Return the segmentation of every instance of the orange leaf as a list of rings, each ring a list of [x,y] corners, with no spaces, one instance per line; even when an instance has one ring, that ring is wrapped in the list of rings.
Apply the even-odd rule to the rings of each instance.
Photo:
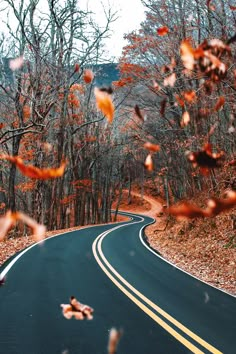
[[[188,112],[186,111],[185,111],[182,116],[181,125],[183,127],[188,125],[190,121],[190,116]]]
[[[156,152],[160,151],[160,147],[159,145],[148,142],[147,141],[144,145],[144,149],[145,148],[151,152]]]
[[[194,68],[195,61],[194,54],[194,50],[191,45],[189,40],[185,39],[186,40],[183,40],[180,46],[180,52],[183,63],[186,69],[191,70],[195,69]]]
[[[4,216],[0,218],[0,241],[4,239],[7,233],[12,226],[14,226],[17,221],[21,221],[31,228],[33,232],[33,236],[36,241],[39,241],[43,239],[45,235],[46,229],[45,225],[39,224],[33,219],[27,215],[21,212],[16,212],[6,211],[8,212]]]
[[[4,159],[9,161],[15,164],[21,172],[24,175],[30,178],[41,179],[43,180],[52,178],[56,178],[62,176],[64,173],[66,162],[65,161],[61,163],[60,167],[56,168],[49,168],[41,169],[32,165],[25,165],[20,157],[16,156],[0,155],[0,159]]]
[[[5,216],[0,217],[0,241],[2,241],[5,237],[10,228],[14,225],[15,221],[14,222],[14,218],[12,218],[12,214],[11,211],[8,211],[5,215]]]
[[[88,84],[89,83],[91,83],[94,77],[94,75],[92,71],[93,70],[85,69],[84,71],[83,78],[84,82]]]
[[[167,26],[163,26],[165,27],[161,27],[157,29],[157,34],[160,36],[164,36],[168,34],[169,30]]]
[[[153,171],[153,162],[151,154],[148,154],[145,161],[144,165],[147,170],[149,171]]]
[[[95,86],[94,92],[98,109],[105,115],[109,123],[112,123],[114,115],[114,109],[115,111],[114,105],[112,101],[111,96],[106,92],[100,90],[96,87]]]
[[[192,102],[196,99],[196,95],[195,91],[191,90],[193,91],[187,91],[183,93],[183,95],[186,101],[188,102]]]
[[[219,111],[223,106],[225,103],[225,99],[222,95],[221,97],[218,98],[220,99],[218,99],[216,104],[214,108],[215,111]]]

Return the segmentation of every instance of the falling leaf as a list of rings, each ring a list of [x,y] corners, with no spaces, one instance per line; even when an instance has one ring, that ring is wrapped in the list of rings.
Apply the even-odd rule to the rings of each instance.
[[[167,26],[163,26],[165,27],[161,27],[157,29],[157,34],[160,36],[164,36],[168,34],[169,30]]]
[[[103,92],[107,92],[108,94],[112,94],[113,93],[113,89],[110,85],[109,87],[100,87],[99,90]]]
[[[91,320],[93,319],[93,315],[91,314],[95,311],[90,307],[91,306],[85,305],[76,300],[77,299],[73,296],[71,296],[70,299],[70,304],[61,304],[63,316],[67,319],[71,319],[74,315],[75,319],[80,320],[86,319]]]
[[[176,80],[176,75],[177,74],[173,73],[172,74],[166,77],[165,77],[163,82],[164,86],[167,86],[174,87]]]
[[[48,179],[60,177],[64,174],[66,163],[65,161],[61,163],[60,167],[56,168],[49,168],[41,169],[32,165],[25,165],[20,157],[16,156],[0,155],[0,159],[4,159],[9,161],[15,164],[22,174],[30,178],[41,179],[43,180]]]
[[[39,224],[33,219],[24,213],[18,212],[16,214],[16,220],[19,220],[23,222],[29,227],[31,228],[33,233],[32,237],[36,240],[36,242],[43,240],[45,236],[46,230],[46,229],[45,225],[41,224]]]
[[[196,100],[196,95],[195,91],[191,90],[192,91],[187,91],[183,93],[183,96],[186,101],[190,103]]]
[[[200,171],[208,175],[208,170],[213,168],[217,168],[221,166],[219,162],[221,158],[224,154],[222,151],[218,153],[212,153],[211,143],[210,145],[209,143],[205,145],[203,150],[195,152],[188,152],[187,155],[188,160],[192,163],[194,167],[198,166],[203,169]]]
[[[152,155],[150,154],[148,154],[145,160],[144,164],[145,168],[149,171],[153,171],[153,164]]]
[[[0,277],[0,286],[3,286],[5,283],[5,277]]]
[[[147,141],[144,145],[144,148],[150,151],[151,152],[156,152],[160,151],[160,147],[159,145],[148,142]]]
[[[187,126],[188,125],[190,121],[190,117],[189,112],[185,111],[182,116],[181,125],[183,127]]]
[[[191,70],[195,69],[194,68],[195,61],[194,54],[194,50],[191,45],[189,40],[186,39],[181,42],[180,49],[181,58],[186,69]]]
[[[233,11],[235,11],[236,10],[236,6],[230,5],[229,4],[229,8]]]
[[[167,99],[164,99],[162,100],[160,106],[161,104],[160,113],[163,117],[164,116],[167,102]]]
[[[134,108],[136,114],[143,122],[144,120],[144,118],[138,105],[136,104]]]
[[[20,69],[23,65],[24,64],[24,60],[23,56],[20,56],[14,59],[11,59],[9,62],[9,68],[13,71]]]
[[[204,302],[205,304],[209,302],[210,298],[207,292],[204,292]]]
[[[39,224],[33,219],[27,215],[21,212],[14,212],[8,211],[5,215],[0,218],[0,241],[2,241],[5,237],[7,233],[10,229],[12,227],[16,224],[17,221],[21,221],[31,228],[33,232],[33,238],[37,241],[41,241],[45,236],[46,228],[43,224]]]
[[[113,354],[117,353],[117,348],[121,337],[123,333],[123,331],[121,330],[117,330],[118,329],[114,328],[115,327],[111,328],[109,335],[108,346],[108,354]]]
[[[11,211],[8,211],[4,216],[0,217],[0,241],[2,241],[5,237],[12,226],[14,225],[15,221],[12,215]]]
[[[215,111],[219,111],[223,106],[225,103],[225,99],[222,95],[221,97],[218,98],[220,99],[218,99],[216,104],[214,108]]]
[[[88,84],[89,83],[91,83],[94,77],[94,75],[92,71],[93,70],[85,69],[83,74],[83,78],[84,82]]]
[[[115,111],[114,105],[112,101],[111,96],[106,92],[101,91],[96,87],[95,86],[94,92],[98,109],[105,115],[109,123],[112,123],[114,115],[114,109]]]
[[[230,134],[235,132],[235,128],[232,124],[228,129],[228,133],[230,133]]]
[[[182,98],[181,99],[179,95],[175,95],[176,100],[181,107],[184,107],[185,103],[183,99]]]
[[[218,199],[220,198],[212,198],[207,201],[207,208],[203,209],[197,206],[186,201],[176,206],[172,206],[166,210],[166,212],[179,218],[188,218],[209,217],[213,217],[219,214],[232,208],[236,205],[236,191],[231,190],[226,193],[226,198]]]
[[[78,63],[76,63],[74,67],[74,72],[78,72],[80,69],[80,67]]]
[[[171,206],[171,207],[166,209],[166,212],[174,216],[178,217],[178,219],[185,218],[189,218],[204,217],[205,215],[204,211],[200,208],[186,201],[180,204],[175,206]]]

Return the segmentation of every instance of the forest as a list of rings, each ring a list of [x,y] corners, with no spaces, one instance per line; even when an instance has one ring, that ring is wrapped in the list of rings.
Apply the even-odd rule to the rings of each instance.
[[[103,42],[110,35],[109,28],[116,17],[111,8],[106,9],[106,21],[102,28],[95,23],[89,11],[81,11],[77,0],[67,0],[62,4],[57,0],[47,0],[48,12],[41,11],[39,0],[21,1],[3,0],[1,13],[5,15],[8,34],[2,33],[0,40],[0,150],[0,183],[1,239],[34,233],[37,241],[44,237],[45,230],[59,230],[77,226],[106,223],[116,220],[125,190],[131,200],[132,191],[138,189],[143,197],[147,183],[155,196],[162,201],[164,214],[174,222],[175,218],[199,219],[212,218],[225,211],[231,211],[229,217],[233,220],[231,244],[235,246],[236,156],[235,122],[236,116],[236,69],[235,65],[236,33],[236,8],[231,0],[143,0],[146,10],[146,18],[140,25],[140,29],[125,35],[127,43],[117,64],[105,59]],[[193,197],[204,192],[205,199],[197,205]],[[10,21],[14,16],[15,28]]]

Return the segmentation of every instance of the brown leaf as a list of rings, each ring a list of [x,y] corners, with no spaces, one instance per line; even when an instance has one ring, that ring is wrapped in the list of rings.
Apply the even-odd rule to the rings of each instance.
[[[93,319],[93,315],[91,314],[95,311],[90,307],[91,306],[85,305],[76,300],[77,299],[73,296],[71,296],[70,299],[70,304],[61,304],[63,316],[67,319],[71,319],[74,315],[75,319],[80,320],[86,319],[91,320]]]
[[[159,145],[148,142],[147,141],[144,145],[144,148],[150,151],[151,152],[156,152],[160,151],[160,147]]]
[[[136,104],[134,108],[136,114],[143,122],[144,120],[144,118],[138,105]]]
[[[207,143],[204,147],[204,149],[200,151],[187,153],[187,158],[195,167],[196,165],[203,169],[202,172],[208,172],[208,169],[217,168],[221,166],[219,163],[220,158],[222,157],[224,153],[222,151],[218,153],[212,153],[212,149],[211,144]]]
[[[164,116],[167,102],[167,99],[163,99],[161,102],[160,114],[163,116]]]

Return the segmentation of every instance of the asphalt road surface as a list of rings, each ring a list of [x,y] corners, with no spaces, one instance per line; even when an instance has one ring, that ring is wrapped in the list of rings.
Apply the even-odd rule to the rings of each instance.
[[[0,354],[106,354],[109,331],[113,326],[124,331],[118,347],[117,354],[168,354],[191,353],[215,353],[236,354],[236,298],[207,285],[192,277],[166,262],[148,247],[141,238],[142,228],[153,220],[147,217],[134,216],[130,222],[85,228],[48,239],[42,244],[34,245],[16,257],[2,269],[1,276],[6,276],[6,282],[0,289]],[[94,308],[94,319],[90,321],[86,320],[64,319],[59,304],[68,303],[71,295],[75,296],[80,301]]]

